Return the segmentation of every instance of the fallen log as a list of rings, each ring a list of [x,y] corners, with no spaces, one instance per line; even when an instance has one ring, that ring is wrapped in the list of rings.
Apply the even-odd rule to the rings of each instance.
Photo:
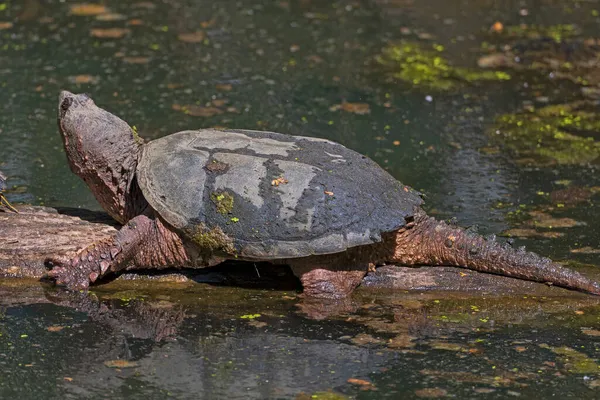
[[[0,278],[40,278],[47,272],[43,261],[50,256],[63,255],[72,255],[79,250],[97,241],[108,237],[118,229],[118,225],[106,213],[72,208],[56,208],[16,205],[19,213],[0,211]],[[427,267],[413,268],[393,266],[383,266],[365,276],[362,286],[367,288],[421,291],[439,290],[469,293],[487,293],[502,294],[515,293],[545,295],[555,295],[576,294],[559,288],[552,288],[542,284],[451,267]],[[154,271],[129,273],[122,274],[119,279],[158,279],[170,281],[193,281],[241,285],[255,283],[260,280],[268,280],[272,283],[285,280],[286,274],[274,267],[262,262],[258,267],[252,263],[241,268],[219,267],[192,270],[187,269],[158,274]],[[272,268],[276,273],[269,274]]]

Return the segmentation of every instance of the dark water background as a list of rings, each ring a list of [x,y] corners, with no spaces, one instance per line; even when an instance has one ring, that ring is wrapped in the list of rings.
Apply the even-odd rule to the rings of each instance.
[[[373,158],[399,180],[424,192],[429,212],[441,218],[457,217],[460,225],[478,225],[483,233],[500,232],[512,226],[508,213],[524,206],[542,208],[564,180],[577,187],[600,187],[598,163],[578,165],[523,165],[508,151],[481,151],[490,145],[489,130],[498,114],[514,112],[543,95],[551,104],[576,100],[581,88],[567,80],[549,79],[545,71],[517,73],[510,81],[468,85],[446,93],[388,78],[374,60],[383,47],[400,39],[443,44],[446,56],[454,65],[475,68],[493,23],[538,25],[577,24],[581,38],[600,36],[599,1],[460,1],[456,0],[322,1],[105,1],[109,22],[71,12],[74,2],[44,0],[0,1],[0,169],[10,178],[7,196],[13,202],[100,209],[88,189],[68,168],[56,126],[57,95],[61,89],[90,93],[99,105],[126,119],[147,140],[181,130],[215,126],[268,130],[332,139]],[[142,297],[99,289],[100,314],[74,311],[79,300],[58,301],[38,287],[18,302],[19,290],[5,289],[5,306],[0,323],[0,398],[300,398],[422,398],[443,397],[472,398],[595,398],[599,397],[600,312],[596,300],[583,296],[539,299],[460,297],[446,299],[444,294],[421,295],[358,293],[353,310],[325,320],[312,320],[298,310],[293,292],[203,287],[144,292]],[[600,265],[600,210],[597,193],[575,207],[567,207],[557,216],[577,221],[555,238],[518,238],[516,242],[555,259]],[[368,104],[369,114],[333,109],[342,102]],[[194,116],[181,111],[183,107],[207,107],[209,116]],[[195,44],[177,35],[199,31],[205,36]],[[132,363],[114,368],[105,363],[120,359]],[[128,29],[105,37],[107,28]],[[570,251],[582,247],[592,248],[583,254]],[[347,382],[350,377],[370,382]]]

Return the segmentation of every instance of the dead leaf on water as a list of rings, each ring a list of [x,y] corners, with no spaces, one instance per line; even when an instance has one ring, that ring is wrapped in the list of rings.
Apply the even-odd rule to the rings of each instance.
[[[153,3],[148,1],[143,1],[145,2],[141,2],[135,3],[131,6],[134,8],[155,9],[154,8],[157,6]]]
[[[592,329],[582,328],[582,333],[587,335],[589,336],[600,337],[600,330],[594,329]]]
[[[13,23],[11,22],[0,22],[0,30],[2,30],[9,29],[13,27]]]
[[[139,26],[144,24],[142,20],[140,19],[132,19],[128,21],[127,24],[131,26]]]
[[[139,56],[137,57],[123,57],[123,59],[122,59],[125,63],[134,64],[145,64],[149,62],[151,58],[147,57],[143,57]]]
[[[202,28],[206,28],[210,27],[214,25],[216,21],[217,20],[213,18],[213,19],[206,21],[201,22],[200,25]]]
[[[569,186],[569,187],[551,192],[550,195],[550,200],[554,203],[566,205],[573,205],[578,203],[585,202],[589,201],[592,196],[593,192],[590,188],[574,186]]]
[[[553,239],[562,237],[565,234],[561,232],[549,231],[545,231],[539,232],[534,229],[520,228],[514,228],[503,232],[503,236],[515,237],[530,238],[546,238]]]
[[[442,341],[433,341],[429,344],[432,349],[453,351],[462,352],[466,350],[466,348],[459,344]]]
[[[232,89],[232,85],[230,84],[218,84],[214,87],[218,90],[223,91],[231,91]]]
[[[477,62],[478,66],[482,68],[491,68],[512,67],[516,65],[512,58],[503,53],[495,53],[480,57]]]
[[[97,76],[95,76],[83,74],[83,75],[72,76],[68,78],[71,83],[78,84],[94,84],[98,83],[99,79]]]
[[[195,31],[197,32],[187,33],[183,33],[178,35],[178,39],[181,41],[188,43],[200,43],[204,41],[206,37],[206,35],[204,31]]]
[[[118,21],[126,19],[126,16],[121,14],[115,13],[108,13],[104,14],[100,14],[96,16],[96,19],[100,21]]]
[[[54,325],[46,328],[47,331],[52,332],[58,332],[64,329],[64,326]]]
[[[370,108],[369,104],[363,103],[353,103],[343,102],[340,104],[330,107],[330,111],[336,111],[340,110],[361,115],[370,114]]]
[[[267,323],[263,321],[251,320],[247,324],[256,328],[262,328],[268,325]]]
[[[80,4],[74,4],[70,6],[70,14],[78,16],[91,16],[108,13],[108,9],[103,5],[99,4],[85,3]]]
[[[112,360],[106,361],[105,360],[104,365],[110,368],[129,368],[136,367],[139,365],[135,362],[124,360],[116,359],[118,360]]]
[[[577,221],[571,218],[555,218],[548,214],[541,211],[530,211],[528,214],[534,218],[531,221],[534,226],[539,227],[552,229],[555,228],[568,228],[573,227],[578,225]]]
[[[447,391],[443,389],[436,387],[434,388],[426,388],[415,390],[415,394],[417,397],[424,398],[436,398],[443,397],[447,396]]]
[[[373,386],[372,382],[369,382],[371,381],[355,378],[350,378],[346,381],[349,383],[354,385],[363,386]]]
[[[182,106],[178,104],[173,104],[172,109],[177,111],[181,111],[188,115],[202,117],[211,117],[217,115],[223,114],[223,110],[215,107],[206,107],[195,105],[184,105]]]
[[[405,334],[401,334],[391,339],[390,339],[387,345],[390,348],[411,348],[415,347],[415,343],[412,341],[416,338]]]
[[[362,333],[357,335],[351,339],[351,342],[357,345],[376,344],[385,344],[385,341],[381,339],[376,338],[371,335],[364,333]]]
[[[121,38],[130,33],[130,30],[125,28],[106,28],[108,29],[95,28],[90,31],[91,36],[98,38],[113,39],[117,39]]]
[[[593,248],[589,246],[579,248],[570,250],[571,253],[593,254],[600,254],[600,249],[598,248]]]
[[[212,99],[212,104],[216,107],[221,107],[225,105],[228,101],[227,99],[214,99],[213,101]]]

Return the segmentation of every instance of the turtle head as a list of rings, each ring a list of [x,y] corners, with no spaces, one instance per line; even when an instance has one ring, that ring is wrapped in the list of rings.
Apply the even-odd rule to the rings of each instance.
[[[135,173],[141,142],[134,130],[123,120],[107,111],[97,106],[87,94],[74,94],[64,90],[59,96],[58,115],[58,124],[71,170],[86,182],[97,199],[106,211],[114,218],[120,222],[126,222],[129,218],[127,210],[130,206],[128,196]]]

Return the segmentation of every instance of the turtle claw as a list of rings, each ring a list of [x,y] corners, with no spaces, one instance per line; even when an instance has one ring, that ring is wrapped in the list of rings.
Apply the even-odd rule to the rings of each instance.
[[[72,260],[57,257],[55,258],[50,258],[45,261],[46,267],[52,268],[46,273],[45,278],[52,280],[56,285],[65,287],[71,290],[87,290],[91,281],[94,282],[98,274],[95,270],[94,266],[86,263],[77,263],[74,261],[79,259],[77,257]]]

